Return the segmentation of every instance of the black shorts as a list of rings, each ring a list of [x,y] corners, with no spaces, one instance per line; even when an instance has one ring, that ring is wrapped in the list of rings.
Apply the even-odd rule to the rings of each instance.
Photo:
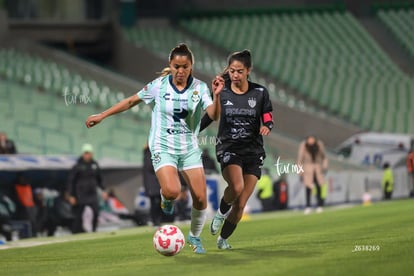
[[[231,165],[236,165],[241,166],[243,174],[250,174],[255,175],[259,180],[261,176],[261,169],[262,169],[265,157],[265,154],[242,155],[232,152],[225,152],[221,155],[217,156],[217,158],[221,166],[221,170],[222,172],[226,166]]]

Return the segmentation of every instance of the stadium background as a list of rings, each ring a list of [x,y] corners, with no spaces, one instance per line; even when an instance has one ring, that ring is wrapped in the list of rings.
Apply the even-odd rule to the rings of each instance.
[[[323,140],[329,149],[330,169],[341,190],[340,202],[358,200],[368,185],[367,174],[374,180],[372,186],[378,188],[380,172],[374,168],[366,168],[341,160],[333,151],[340,143],[355,133],[367,131],[414,134],[413,112],[414,96],[414,6],[413,2],[376,1],[253,1],[171,1],[45,1],[4,1],[0,2],[0,126],[15,142],[20,153],[47,156],[77,156],[83,142],[94,143],[96,157],[103,162],[108,175],[105,185],[115,186],[127,205],[131,205],[140,180],[141,149],[146,140],[150,119],[150,109],[143,104],[122,115],[110,118],[98,127],[88,130],[84,126],[85,117],[100,111],[140,89],[167,65],[167,52],[179,42],[188,42],[196,57],[195,76],[207,82],[224,68],[227,55],[231,52],[247,48],[251,49],[254,61],[254,72],[251,79],[265,85],[269,90],[275,111],[275,131],[266,139],[268,156],[266,166],[272,168],[278,157],[290,163],[295,161],[298,144],[306,135],[315,134]],[[33,173],[33,185],[54,187],[63,183],[68,165],[62,165],[59,170],[48,162],[4,159],[1,174],[2,190],[12,184],[13,174],[23,169]],[[406,179],[401,169],[401,195],[406,194]],[[202,135],[215,137],[214,125]],[[352,184],[357,188],[354,197],[348,195]],[[297,180],[293,174],[290,183],[298,188]],[[208,142],[204,145],[214,152],[214,145]],[[33,161],[38,165],[27,165]]]

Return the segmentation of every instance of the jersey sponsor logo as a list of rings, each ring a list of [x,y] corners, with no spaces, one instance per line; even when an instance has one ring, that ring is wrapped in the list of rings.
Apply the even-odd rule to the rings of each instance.
[[[255,109],[241,108],[226,108],[225,111],[226,116],[241,115],[257,116],[256,115],[256,111]]]
[[[165,93],[163,96],[164,100],[167,101],[172,100],[170,101],[179,102],[187,102],[188,100],[189,99],[173,98],[169,97],[172,95],[169,93]]]
[[[165,101],[166,99],[166,101],[169,100],[170,100],[170,95],[172,94],[168,93],[165,93],[163,97]]]
[[[167,129],[167,133],[170,134],[187,134],[192,133],[192,132],[188,130],[183,130],[175,129],[169,128],[171,129]]]
[[[231,106],[234,104],[229,100],[228,100],[222,105],[227,106]]]
[[[256,105],[256,98],[249,98],[248,101],[249,106],[252,108],[254,108]]]
[[[198,91],[194,91],[192,96],[191,98],[194,103],[199,102],[200,100],[200,96]]]
[[[244,138],[248,137],[248,134],[245,128],[231,128],[232,139],[235,139]]]
[[[181,119],[185,119],[187,117],[188,113],[189,112],[185,109],[182,109],[178,108],[179,109],[174,109],[174,113],[173,116],[174,122],[180,122]]]

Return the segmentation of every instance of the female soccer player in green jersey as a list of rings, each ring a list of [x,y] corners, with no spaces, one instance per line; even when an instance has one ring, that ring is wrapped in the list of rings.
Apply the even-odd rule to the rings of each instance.
[[[152,105],[152,116],[149,143],[154,168],[161,187],[162,208],[165,213],[173,214],[174,200],[180,195],[181,187],[178,171],[180,171],[190,188],[193,201],[191,217],[191,228],[189,233],[188,242],[195,253],[205,253],[199,237],[205,223],[207,202],[206,189],[206,181],[197,137],[200,127],[201,118],[204,109],[211,119],[217,120],[219,116],[219,95],[224,86],[224,81],[220,78],[214,79],[212,83],[213,95],[212,101],[208,86],[203,82],[192,76],[192,68],[194,60],[192,52],[185,44],[180,44],[170,51],[169,60],[169,67],[164,70],[161,76],[148,84],[136,94],[121,101],[102,113],[90,116],[85,123],[87,127],[93,127],[107,117],[124,111],[142,102]]]

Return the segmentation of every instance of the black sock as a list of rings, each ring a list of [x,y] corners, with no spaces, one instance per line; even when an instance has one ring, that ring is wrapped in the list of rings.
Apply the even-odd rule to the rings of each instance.
[[[310,207],[310,202],[312,190],[312,189],[307,187],[305,188],[306,190],[306,207]]]
[[[231,204],[229,204],[224,201],[224,197],[223,196],[220,203],[220,207],[219,208],[222,215],[223,213],[223,215],[227,213],[230,209],[231,208]]]
[[[226,239],[230,237],[236,228],[237,226],[237,224],[234,224],[230,222],[227,220],[226,219],[221,230],[220,236],[222,237],[220,238]]]

